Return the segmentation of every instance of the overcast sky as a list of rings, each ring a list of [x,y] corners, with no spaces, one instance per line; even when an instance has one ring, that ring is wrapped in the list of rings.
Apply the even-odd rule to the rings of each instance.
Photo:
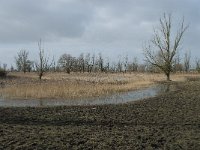
[[[185,34],[181,47],[182,52],[189,50],[191,51],[193,58],[198,57],[200,58],[200,51],[199,47],[200,43],[200,0],[0,0],[0,63],[14,64],[14,57],[20,49],[24,49],[28,50],[33,60],[37,60],[38,49],[37,44],[40,38],[43,40],[44,47],[48,55],[58,57],[65,52],[77,56],[82,52],[86,53],[88,52],[98,54],[100,51],[104,57],[109,57],[112,59],[117,59],[119,55],[129,55],[130,59],[136,56],[142,58],[142,47],[143,43],[151,38],[153,33],[153,27],[159,26],[158,25],[159,18],[165,13],[173,13],[173,24],[176,25],[182,18],[184,15],[186,23],[189,23],[189,28]]]

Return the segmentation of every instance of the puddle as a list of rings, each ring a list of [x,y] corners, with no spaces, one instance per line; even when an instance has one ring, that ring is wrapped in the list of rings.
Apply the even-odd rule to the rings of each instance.
[[[139,90],[126,92],[116,94],[108,96],[91,98],[86,99],[68,100],[55,100],[51,99],[45,100],[46,99],[38,100],[11,100],[1,99],[0,97],[0,107],[36,107],[55,106],[72,106],[97,105],[110,104],[114,104],[125,103],[142,99],[156,96],[156,95],[168,92],[172,89],[170,85],[154,85],[154,86]]]

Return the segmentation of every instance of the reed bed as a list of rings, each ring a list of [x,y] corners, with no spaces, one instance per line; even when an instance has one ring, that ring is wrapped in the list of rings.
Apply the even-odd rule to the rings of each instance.
[[[1,97],[8,99],[77,99],[95,97],[112,94],[118,92],[122,92],[144,88],[156,83],[160,81],[165,81],[165,76],[162,74],[156,74],[136,73],[128,74],[130,73],[125,74],[121,73],[116,74],[94,73],[88,74],[90,73],[74,73],[70,74],[60,73],[52,73],[46,74],[43,80],[41,81],[37,79],[37,75],[32,73],[23,74],[21,73],[14,73],[10,75],[14,78],[5,80],[5,87],[0,89]],[[172,80],[177,81],[184,81],[188,76],[192,77],[200,76],[197,74],[172,74]]]

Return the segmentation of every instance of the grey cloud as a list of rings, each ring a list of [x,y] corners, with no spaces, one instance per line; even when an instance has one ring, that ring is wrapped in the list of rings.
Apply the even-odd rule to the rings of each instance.
[[[45,1],[35,0],[34,1],[28,0],[19,0],[13,1],[7,0],[9,1],[3,1],[3,3],[0,7],[0,42],[13,42],[34,41],[40,38],[44,38],[51,41],[51,38],[60,38],[64,37],[71,38],[80,37],[83,33],[86,25],[92,20],[93,14],[92,10],[85,4],[81,2],[77,3],[76,1],[68,1],[70,2],[62,1],[51,1],[43,0]]]
[[[58,40],[62,38],[82,38],[83,34],[91,39],[96,39],[102,40],[102,42],[117,40],[124,38],[124,40],[131,38],[135,35],[143,37],[148,31],[152,30],[153,26],[157,21],[163,12],[179,12],[181,15],[192,16],[193,19],[189,22],[193,21],[197,22],[196,16],[200,13],[195,14],[195,10],[198,10],[197,4],[198,2],[194,0],[190,1],[184,0],[185,1],[179,0],[175,1],[171,0],[166,1],[155,0],[153,1],[145,0],[84,0],[44,0],[3,0],[0,6],[0,42],[25,42],[38,40],[39,38],[43,38],[49,41],[57,39]],[[148,28],[145,24],[149,24]],[[145,26],[145,29],[141,28]]]
[[[137,54],[141,53],[142,45],[143,42],[149,40],[152,35],[153,27],[158,25],[158,21],[164,12],[167,13],[172,13],[174,17],[174,24],[178,23],[183,16],[185,16],[186,23],[190,23],[190,27],[186,33],[184,38],[183,49],[191,49],[194,53],[198,55],[198,41],[200,38],[200,4],[199,0],[1,0],[0,5],[0,43],[2,44],[6,43],[15,52],[14,48],[16,43],[20,44],[33,43],[35,44],[40,38],[44,39],[47,43],[53,43],[54,47],[51,47],[52,49],[56,47],[61,50],[58,51],[59,54],[64,53],[66,49],[73,53],[73,49],[77,51],[92,49],[106,51],[112,54],[115,50],[118,53],[128,52]],[[4,50],[0,48],[0,52]]]

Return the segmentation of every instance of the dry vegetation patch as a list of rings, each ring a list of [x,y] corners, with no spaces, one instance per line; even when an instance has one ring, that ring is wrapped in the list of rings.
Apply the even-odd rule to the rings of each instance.
[[[27,74],[19,73],[10,73],[8,79],[0,81],[5,84],[5,88],[0,88],[0,92],[1,96],[5,98],[16,99],[77,99],[91,97],[96,97],[110,94],[118,92],[123,92],[147,87],[159,81],[165,81],[165,76],[162,74],[138,73],[125,74],[121,73],[110,74],[102,73],[73,73],[69,74],[63,73],[50,73],[46,74],[46,75],[42,81],[38,80],[37,75],[33,73],[25,73]],[[172,80],[177,81],[184,81],[187,76],[194,77],[200,76],[196,74],[172,74]]]

